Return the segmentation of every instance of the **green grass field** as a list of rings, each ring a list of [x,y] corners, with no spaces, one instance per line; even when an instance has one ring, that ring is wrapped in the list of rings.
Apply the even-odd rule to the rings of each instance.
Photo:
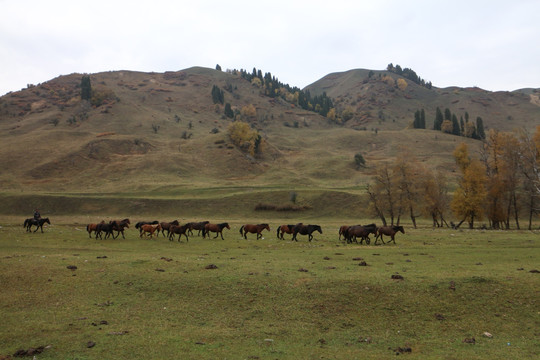
[[[395,357],[397,353],[414,358],[449,359],[528,359],[540,356],[540,275],[530,270],[540,270],[540,233],[524,231],[461,231],[406,228],[406,234],[398,234],[395,245],[350,245],[338,241],[336,222],[321,222],[324,233],[310,243],[301,235],[298,243],[276,239],[275,228],[280,222],[275,220],[261,241],[250,235],[245,241],[238,232],[241,223],[237,222],[224,232],[225,240],[191,237],[189,242],[169,242],[166,238],[140,239],[134,229],[128,229],[126,239],[90,240],[82,224],[53,223],[42,233],[26,233],[20,224],[2,224],[0,231],[0,359],[12,355],[19,349],[46,347],[36,358],[43,359],[322,359],[378,359]],[[391,279],[392,275],[401,275],[403,280]],[[474,338],[474,345],[463,341]]]

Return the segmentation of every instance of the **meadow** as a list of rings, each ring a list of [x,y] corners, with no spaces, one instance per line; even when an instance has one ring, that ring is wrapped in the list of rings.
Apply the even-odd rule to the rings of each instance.
[[[0,224],[0,319],[0,358],[8,358],[20,350],[42,347],[36,359],[158,359],[175,358],[208,359],[378,359],[401,356],[428,359],[536,359],[540,354],[540,273],[540,232],[433,229],[425,224],[418,229],[407,228],[396,236],[396,244],[372,245],[346,244],[338,239],[339,222],[332,220],[315,220],[324,230],[310,243],[304,235],[296,242],[275,239],[276,225],[289,221],[276,219],[270,223],[271,230],[259,241],[251,234],[246,241],[239,235],[240,221],[231,221],[231,229],[224,232],[225,240],[192,236],[189,241],[169,241],[165,238],[141,239],[135,229],[127,229],[126,238],[99,240],[89,238],[83,223],[72,223],[65,218],[46,227],[44,233],[26,233],[17,221]]]

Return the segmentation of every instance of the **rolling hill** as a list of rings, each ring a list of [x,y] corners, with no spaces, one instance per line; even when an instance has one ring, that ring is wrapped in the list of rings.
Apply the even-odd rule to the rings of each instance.
[[[481,116],[487,129],[511,130],[515,128],[534,129],[540,117],[539,93],[533,89],[510,92],[490,92],[475,88],[426,88],[409,81],[402,90],[386,78],[397,80],[401,76],[384,71],[354,70],[328,75],[303,89],[313,95],[328,94],[338,110],[352,109],[352,116],[345,121],[334,121],[280,98],[263,95],[259,87],[234,73],[195,67],[175,72],[151,73],[120,71],[90,74],[94,107],[81,100],[81,74],[71,74],[0,97],[0,128],[3,133],[0,182],[6,205],[0,211],[10,213],[19,199],[24,199],[19,211],[25,214],[45,197],[157,199],[196,201],[191,206],[194,211],[205,212],[210,200],[251,209],[257,202],[288,203],[290,191],[299,192],[313,215],[346,213],[342,199],[352,196],[348,203],[354,208],[377,162],[389,160],[405,148],[430,167],[454,171],[452,151],[459,142],[466,141],[474,148],[480,145],[479,141],[428,130],[409,128],[416,109],[425,109],[428,129],[432,127],[436,107],[447,108],[461,117],[467,111],[472,119]],[[228,137],[227,129],[232,120],[223,115],[226,102],[239,114],[248,104],[255,107],[257,114],[243,117],[264,138],[264,152],[256,158],[240,150]],[[224,104],[214,104],[211,94],[214,85],[223,90]],[[360,152],[367,161],[367,169],[356,170],[353,156]],[[72,208],[55,201],[57,212],[70,213]],[[102,211],[103,204],[82,211]],[[31,200],[34,194],[41,196],[41,200]],[[321,211],[322,204],[333,210]]]

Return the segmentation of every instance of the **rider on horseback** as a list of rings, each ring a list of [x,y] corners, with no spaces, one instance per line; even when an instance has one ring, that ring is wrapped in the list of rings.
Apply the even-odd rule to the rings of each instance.
[[[35,221],[39,221],[37,220],[41,219],[41,215],[40,214],[39,209],[35,209],[33,217]]]

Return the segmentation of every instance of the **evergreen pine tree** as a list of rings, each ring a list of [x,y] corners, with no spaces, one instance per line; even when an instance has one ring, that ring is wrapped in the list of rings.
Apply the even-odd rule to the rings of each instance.
[[[226,103],[225,105],[224,114],[229,118],[234,118],[234,113],[231,107],[230,103]]]
[[[423,108],[422,109],[420,113],[420,128],[425,129],[426,127],[426,125],[425,112]]]
[[[417,129],[420,128],[420,121],[421,123],[420,116],[420,112],[421,111],[417,110],[414,115],[413,128]]]
[[[461,132],[459,123],[455,114],[452,114],[452,134],[457,136],[461,135]]]
[[[444,113],[444,120],[452,120],[452,115],[451,111],[447,108],[445,108]]]
[[[477,117],[476,122],[476,133],[478,138],[483,140],[486,137],[483,124],[483,121],[481,117]]]
[[[81,99],[84,100],[90,100],[91,98],[92,92],[91,83],[89,75],[83,75],[82,79],[81,80]]]
[[[436,117],[435,117],[433,129],[436,130],[441,130],[441,125],[444,119],[443,116],[443,114],[439,107],[437,107],[436,110]]]

